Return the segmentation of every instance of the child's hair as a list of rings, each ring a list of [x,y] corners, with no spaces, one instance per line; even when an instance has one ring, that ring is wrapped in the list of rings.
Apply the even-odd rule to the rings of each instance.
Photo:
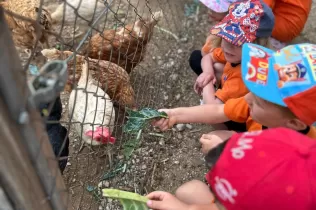
[[[223,152],[228,141],[229,140],[226,140],[224,141],[216,146],[216,147],[210,150],[205,157],[205,162],[207,167],[210,168],[214,166],[222,153]]]
[[[221,42],[222,38],[214,35],[213,34],[209,34],[209,36],[207,38],[205,45],[203,47],[202,51],[204,51],[206,53],[212,52],[215,48],[217,48],[221,46]]]
[[[268,37],[264,37],[266,38],[257,38],[257,39],[253,41],[253,43],[267,48],[270,49],[271,49],[272,45],[271,47],[270,38]]]

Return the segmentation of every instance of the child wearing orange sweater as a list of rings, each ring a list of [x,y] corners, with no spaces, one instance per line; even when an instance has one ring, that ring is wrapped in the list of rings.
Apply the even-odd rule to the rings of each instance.
[[[274,49],[280,49],[285,46],[285,43],[289,43],[300,34],[303,30],[308,18],[311,8],[312,4],[312,0],[263,0],[272,10],[275,17],[275,24],[270,41]],[[222,1],[214,0],[200,0],[203,4],[209,8],[210,17],[215,21],[219,21],[223,19],[227,13],[229,5],[238,0],[220,0]],[[202,51],[206,54],[208,49],[207,45],[211,45],[207,40]]]
[[[215,36],[221,39],[221,47],[215,48],[213,52],[204,56],[201,60],[197,60],[196,62],[201,64],[202,71],[196,81],[194,88],[198,94],[203,94],[203,102],[207,104],[216,103],[223,103],[232,98],[237,98],[243,96],[248,93],[248,90],[243,83],[241,75],[240,63],[241,61],[241,47],[244,43],[253,42],[264,46],[268,46],[268,39],[272,33],[274,17],[270,8],[266,5],[258,0],[250,0],[246,1],[233,3],[230,7],[229,14],[219,23],[212,28],[211,33]],[[218,81],[220,88],[215,91],[214,84]],[[230,129],[236,128],[239,125],[227,124]]]
[[[158,127],[162,130],[166,130],[177,123],[203,123],[210,124],[221,123],[233,120],[233,121],[246,124],[248,130],[259,130],[269,127],[286,127],[304,134],[316,140],[316,130],[313,124],[316,120],[316,79],[316,45],[310,44],[301,44],[288,46],[277,52],[272,51],[259,45],[245,44],[243,47],[242,72],[242,77],[246,87],[251,91],[246,96],[238,99],[230,99],[224,104],[213,104],[191,107],[187,107],[163,110],[168,114],[169,119],[161,119],[152,124]],[[230,131],[215,131],[201,138],[205,152],[233,134],[235,130]]]

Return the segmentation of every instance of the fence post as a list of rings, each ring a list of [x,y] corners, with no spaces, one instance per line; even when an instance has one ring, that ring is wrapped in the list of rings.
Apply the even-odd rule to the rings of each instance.
[[[36,109],[28,100],[29,92],[26,84],[26,75],[20,63],[19,57],[16,51],[7,25],[4,16],[2,7],[0,7],[0,101],[0,140],[1,144],[0,149],[0,184],[6,194],[10,200],[15,209],[36,210],[63,210],[67,209],[68,194],[58,167],[58,164],[48,139],[42,118]]]

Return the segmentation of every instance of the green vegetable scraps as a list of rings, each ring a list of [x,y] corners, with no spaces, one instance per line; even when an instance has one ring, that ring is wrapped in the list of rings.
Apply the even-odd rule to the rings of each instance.
[[[119,200],[122,206],[123,206],[123,210],[149,210],[149,209],[146,204],[146,203],[149,199],[145,197],[138,194],[125,191],[123,191],[115,189],[102,189],[102,196],[114,199]]]
[[[164,112],[160,112],[154,109],[149,108],[145,108],[139,111],[127,110],[128,115],[128,120],[123,130],[127,133],[137,133],[145,127],[149,122],[151,120],[158,118],[168,118],[168,115]]]

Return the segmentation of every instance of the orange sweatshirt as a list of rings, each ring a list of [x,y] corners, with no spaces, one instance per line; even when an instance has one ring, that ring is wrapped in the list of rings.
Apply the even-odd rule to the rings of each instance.
[[[312,4],[312,0],[263,0],[273,11],[275,18],[275,26],[271,36],[280,41],[285,42],[290,42],[295,38],[300,35],[300,34],[304,28],[306,21],[307,23],[308,16],[310,12]]]
[[[222,48],[215,48],[212,53],[212,58],[217,62],[225,64],[222,77],[221,80],[221,88],[216,91],[215,96],[219,99],[224,103],[229,99],[233,98],[237,98],[245,95],[249,92],[244,83],[242,79],[241,70],[241,64],[234,66],[230,63],[226,61]]]

